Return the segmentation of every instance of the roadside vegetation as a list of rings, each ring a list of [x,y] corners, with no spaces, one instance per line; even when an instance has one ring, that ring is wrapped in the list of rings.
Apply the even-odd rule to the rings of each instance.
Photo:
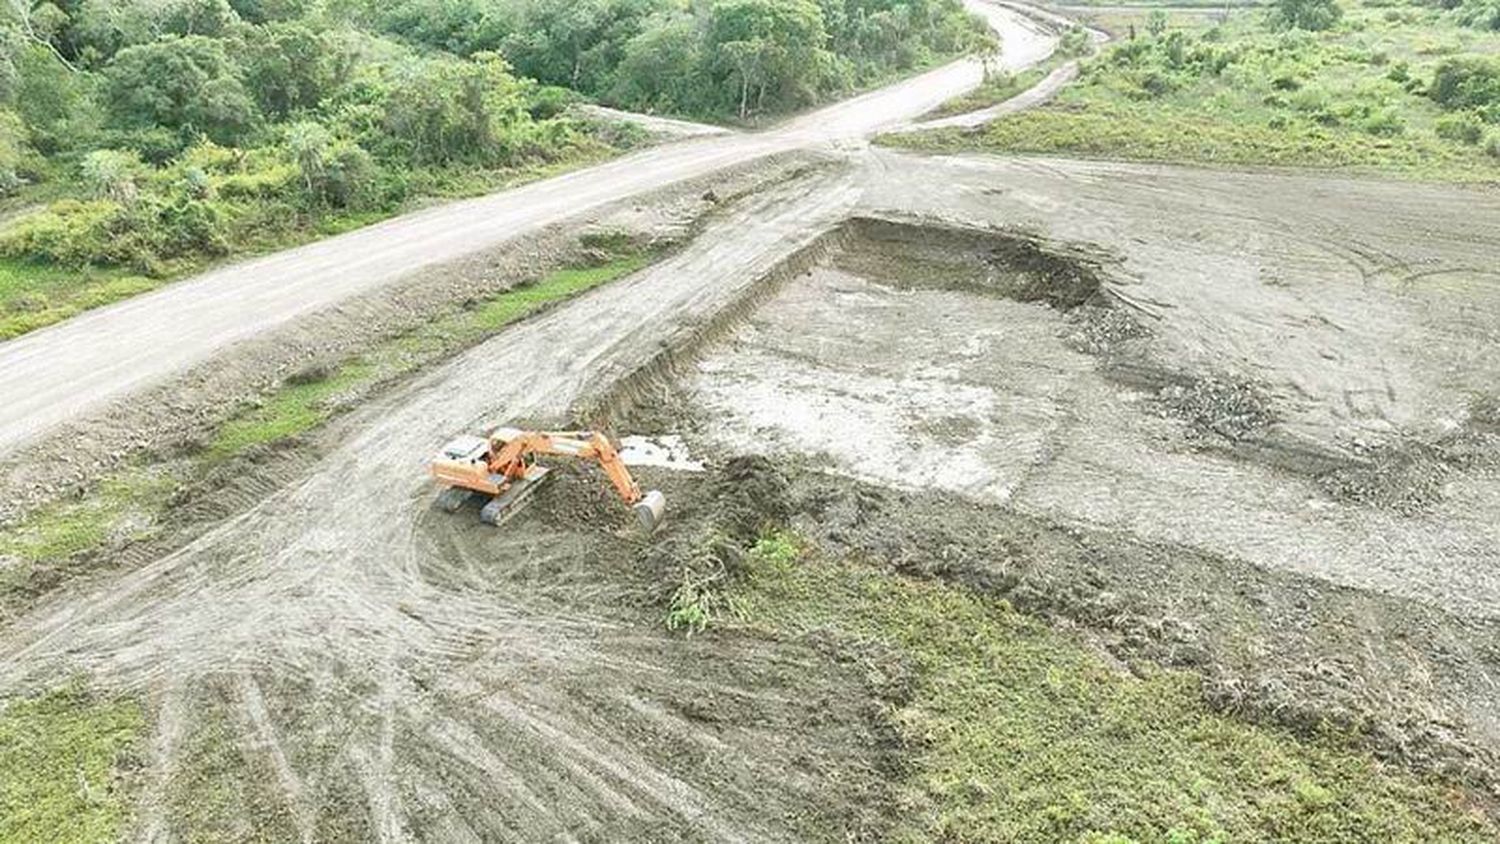
[[[1086,65],[1080,79],[1047,106],[998,120],[979,130],[943,130],[887,137],[885,143],[926,150],[1049,153],[1110,158],[1219,164],[1300,166],[1400,174],[1421,178],[1470,181],[1500,180],[1500,20],[1486,17],[1478,0],[1342,4],[1326,0],[1287,0],[1275,6],[1209,14],[1174,14],[1144,7],[1137,15],[1111,9],[1104,18],[1118,40]]]
[[[332,367],[314,366],[295,372],[258,399],[238,409],[208,435],[190,455],[180,459],[154,457],[105,477],[81,496],[53,502],[0,529],[0,622],[14,615],[40,595],[98,563],[100,553],[154,537],[193,481],[236,459],[278,447],[310,433],[382,386],[483,340],[507,326],[545,308],[643,268],[660,254],[621,237],[595,235],[586,239],[594,258],[582,265],[566,267],[448,313]]]
[[[109,698],[72,685],[39,697],[0,701],[0,842],[111,842],[120,840],[131,815],[126,778],[134,766],[145,721],[140,706],[132,700]]]
[[[1455,788],[1383,765],[1334,731],[1303,737],[1210,710],[1191,674],[1118,665],[1069,631],[1057,630],[963,586],[902,575],[866,560],[832,558],[787,533],[768,533],[746,553],[742,574],[728,585],[720,603],[734,606],[717,623],[767,630],[777,635],[831,635],[892,651],[912,672],[894,716],[901,741],[913,756],[898,788],[898,827],[892,840],[1132,842],[1298,841],[1303,842],[1436,841],[1493,841],[1500,832]]]
[[[235,0],[89,0],[23,0],[0,5],[0,341],[132,295],[229,257],[269,251],[386,218],[426,199],[472,195],[606,157],[641,142],[639,129],[581,118],[568,105],[586,97],[630,109],[669,112],[700,118],[749,120],[800,108],[982,45],[990,36],[952,0],[904,0],[867,5],[861,0],[726,0],[689,4],[674,0],[412,0],[393,3]]]

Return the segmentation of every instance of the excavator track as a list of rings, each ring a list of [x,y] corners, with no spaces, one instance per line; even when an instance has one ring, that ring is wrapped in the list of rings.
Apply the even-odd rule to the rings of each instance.
[[[528,477],[512,482],[506,491],[487,502],[480,511],[480,518],[485,524],[496,526],[503,524],[523,510],[550,472],[547,467],[533,466],[528,472]]]

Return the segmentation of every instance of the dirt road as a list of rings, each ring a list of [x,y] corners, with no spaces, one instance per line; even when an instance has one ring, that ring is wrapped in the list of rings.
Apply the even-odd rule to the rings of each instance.
[[[777,725],[803,707],[801,700],[742,685],[755,671],[810,657],[776,648],[751,649],[725,665],[665,634],[621,623],[609,613],[611,585],[600,577],[599,554],[568,534],[512,533],[515,543],[464,519],[461,525],[430,510],[422,463],[435,442],[490,422],[500,406],[509,417],[559,421],[578,397],[596,393],[696,332],[783,261],[846,215],[858,198],[859,185],[847,168],[761,195],[719,221],[679,255],[489,341],[349,419],[348,438],[323,467],[182,550],[89,597],[70,598],[0,635],[0,677],[6,685],[66,664],[111,685],[145,690],[164,699],[155,791],[142,825],[148,832],[190,822],[171,806],[183,787],[174,778],[193,752],[173,737],[218,728],[217,717],[260,744],[273,804],[284,807],[287,837],[326,837],[319,824],[357,819],[361,838],[552,839],[601,828],[625,838],[686,830],[710,840],[776,840],[790,837],[768,805],[790,800],[804,813],[817,800],[782,775],[807,732]],[[679,695],[753,703],[756,711],[729,740],[717,727],[660,711],[662,699]],[[678,759],[653,758],[629,730],[659,731],[670,743],[719,760],[712,773],[690,780]],[[305,725],[339,726],[336,747],[309,749]],[[480,542],[479,558],[429,529],[459,526],[459,545]],[[767,784],[747,795],[715,787],[726,779]],[[225,682],[227,703],[201,697]],[[454,764],[484,781],[455,781]],[[353,790],[355,805],[336,805],[337,793]]]
[[[801,147],[857,142],[873,133],[921,113],[979,83],[982,74],[977,61],[963,60],[868,94],[805,114],[769,131],[688,140],[647,150],[603,165],[487,197],[441,206],[264,258],[230,266],[0,345],[0,456],[60,422],[98,408],[108,400],[145,387],[210,358],[216,351],[429,266],[483,250],[543,226],[625,197],[751,159]],[[1055,39],[1029,17],[983,0],[967,0],[975,12],[984,16],[1004,38],[1006,66],[1021,69],[1047,56]]]

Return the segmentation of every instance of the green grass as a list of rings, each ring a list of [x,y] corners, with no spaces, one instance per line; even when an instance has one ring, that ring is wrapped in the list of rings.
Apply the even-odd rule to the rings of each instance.
[[[90,270],[78,271],[32,262],[0,258],[0,341],[61,321],[89,309],[109,304],[153,289],[164,282],[118,271]]]
[[[1037,66],[1015,74],[999,74],[987,80],[974,90],[947,100],[927,115],[928,119],[967,113],[1003,103],[1033,86],[1050,72],[1051,66]]]
[[[1127,672],[1075,638],[1014,611],[1007,604],[943,582],[911,579],[857,561],[754,553],[750,575],[734,596],[749,624],[785,635],[818,633],[883,643],[904,655],[917,670],[912,698],[893,715],[914,758],[899,791],[897,840],[1068,842],[1360,842],[1495,841],[1500,831],[1464,803],[1461,791],[1383,765],[1335,734],[1303,739],[1280,729],[1250,724],[1208,709],[1193,675],[1165,671]]]
[[[641,269],[653,259],[648,253],[638,253],[616,259],[600,266],[559,270],[532,284],[495,297],[484,304],[473,313],[472,324],[478,330],[486,332],[500,329],[545,307]]]
[[[333,398],[363,385],[375,374],[374,369],[362,361],[357,360],[346,364],[327,376],[301,383],[285,383],[266,398],[260,405],[249,409],[228,420],[218,428],[208,450],[209,460],[222,460],[242,453],[252,447],[277,443],[311,430],[326,421],[334,411]]]
[[[148,471],[132,469],[112,475],[101,482],[91,494],[81,499],[60,501],[32,513],[21,523],[0,533],[0,555],[10,555],[32,563],[66,557],[97,544],[127,515],[151,509],[170,493],[174,483],[171,479]]]
[[[139,704],[125,699],[106,699],[73,687],[36,698],[13,700],[0,709],[0,842],[111,842],[119,839],[131,814],[121,775],[142,735],[144,720]]]
[[[166,473],[133,467],[105,477],[99,485],[81,498],[58,501],[27,514],[20,522],[0,529],[0,619],[6,616],[11,606],[37,591],[44,591],[46,584],[60,576],[62,563],[100,547],[112,538],[138,540],[151,534],[156,516],[165,509],[177,482]]]
[[[1067,105],[1046,107],[997,121],[976,135],[960,129],[947,129],[896,137],[891,143],[933,152],[998,151],[1221,165],[1311,167],[1371,172],[1393,172],[1419,177],[1462,181],[1500,178],[1500,164],[1492,164],[1479,149],[1465,150],[1421,139],[1394,142],[1350,130],[1332,130],[1310,124],[1288,129],[1228,121],[1190,107],[1158,106],[1147,116],[1129,105],[1105,101],[1074,108]]]
[[[1208,18],[1173,18],[1164,36],[1150,37],[1141,18],[1137,41],[1120,40],[1085,65],[1084,75],[1047,106],[1003,118],[978,131],[940,130],[883,137],[882,143],[927,151],[1029,153],[1218,165],[1307,167],[1451,181],[1500,181],[1500,160],[1484,144],[1441,136],[1436,128],[1447,113],[1424,95],[1422,88],[1441,59],[1454,53],[1492,53],[1500,49],[1500,35],[1458,27],[1436,9],[1349,6],[1343,24],[1325,33],[1278,33],[1267,28],[1263,10],[1241,10],[1216,28]],[[1180,38],[1183,49],[1172,59],[1168,40]],[[1129,16],[1113,13],[1117,32]],[[1490,135],[1500,138],[1500,126],[1491,126]]]

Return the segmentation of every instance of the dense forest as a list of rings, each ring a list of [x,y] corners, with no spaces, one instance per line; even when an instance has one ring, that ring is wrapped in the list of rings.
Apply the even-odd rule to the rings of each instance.
[[[629,109],[712,119],[747,120],[800,108],[971,48],[988,36],[953,0],[313,0],[0,0],[0,197],[28,213],[0,225],[0,260],[70,268],[118,268],[158,277],[208,257],[273,245],[396,210],[415,197],[472,192],[501,183],[494,175],[584,160],[632,142],[628,132],[578,119],[567,106],[582,97]],[[36,294],[0,301],[10,316],[66,306]]]

